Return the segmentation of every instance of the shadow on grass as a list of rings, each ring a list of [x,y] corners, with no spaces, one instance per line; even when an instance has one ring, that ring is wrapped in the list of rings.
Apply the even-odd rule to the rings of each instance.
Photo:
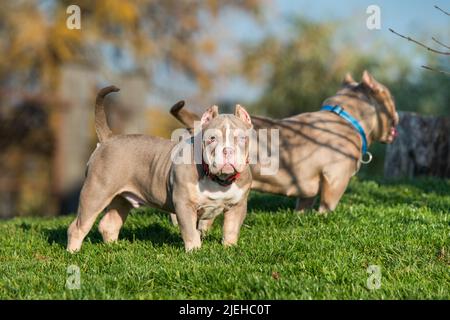
[[[418,178],[406,179],[391,179],[381,178],[367,179],[367,181],[374,181],[381,185],[397,187],[409,187],[414,189],[423,193],[433,193],[439,196],[446,196],[450,195],[450,179],[446,179],[430,177],[416,177]]]
[[[136,226],[135,224],[127,226],[126,222],[119,235],[119,240],[126,240],[132,243],[138,241],[147,241],[152,243],[152,245],[158,247],[167,244],[179,247],[184,247],[183,242],[179,233],[166,226],[165,226],[158,222],[154,222],[148,225]],[[61,247],[66,247],[67,243],[67,226],[62,226],[54,228],[42,230],[49,244],[56,244]],[[89,242],[95,244],[104,242],[101,235],[97,228],[97,223],[85,238],[84,243]]]
[[[353,193],[363,195],[367,195],[377,203],[390,206],[406,204],[418,207],[427,207],[434,211],[450,211],[450,180],[424,177],[425,178],[406,179],[396,180],[379,178],[363,180],[359,180],[359,182],[352,182],[345,192],[346,195],[350,195]],[[361,183],[376,183],[373,185],[361,185]]]
[[[380,178],[368,178],[364,179],[358,178],[354,178],[345,191],[344,197],[348,197],[354,195],[363,195],[362,199],[351,199],[352,203],[359,204],[366,204],[364,195],[369,196],[372,201],[385,205],[411,204],[417,206],[425,206],[433,210],[442,210],[450,211],[450,180],[446,179],[432,178],[423,177],[423,178],[408,179],[396,180]],[[274,213],[280,210],[290,209],[294,209],[296,198],[253,191],[250,195],[248,203],[248,207],[249,211],[268,211]],[[320,199],[319,195],[314,208],[317,209]],[[438,199],[438,201],[431,201],[430,197]]]
[[[178,247],[184,247],[181,235],[178,229],[174,230],[173,229],[155,222],[147,226],[142,227],[132,228],[125,225],[120,233],[119,238],[127,240],[131,242],[140,241],[149,241],[155,246],[161,246],[165,244],[169,244]]]
[[[268,194],[270,193],[263,193],[254,191],[250,193],[248,201],[248,211],[268,211],[274,213],[279,210],[292,209],[295,207],[295,198],[278,195]]]
[[[372,204],[377,205],[389,206],[406,203],[416,206],[427,207],[433,210],[450,212],[450,180],[430,178],[421,178],[410,180],[388,180],[379,178],[371,179],[360,179],[356,178],[350,183],[343,197],[351,197],[343,200],[357,204],[366,204],[369,197]],[[136,212],[132,215],[139,215],[141,222],[131,221],[125,224],[120,233],[119,239],[124,239],[130,242],[141,241],[149,241],[155,246],[161,246],[165,244],[182,247],[183,243],[179,230],[169,225],[167,213],[155,212],[150,212],[146,209],[142,209],[142,212]],[[248,211],[263,211],[275,214],[280,210],[295,209],[295,198],[269,194],[254,191],[250,194],[248,205]],[[50,244],[57,244],[62,247],[66,246],[68,225],[42,230]],[[104,242],[95,224],[85,240],[94,243]],[[30,226],[22,223],[21,228],[29,231]],[[223,215],[213,224],[222,224]],[[156,218],[155,222],[148,223],[147,216],[149,220]],[[206,237],[216,239],[211,234]],[[352,195],[359,195],[353,199]]]

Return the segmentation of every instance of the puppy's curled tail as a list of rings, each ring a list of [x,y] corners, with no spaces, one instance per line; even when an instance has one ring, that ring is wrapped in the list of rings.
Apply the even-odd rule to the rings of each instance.
[[[185,102],[183,101],[179,101],[170,109],[170,113],[187,128],[192,130],[194,127],[194,122],[196,121],[200,121],[200,117],[196,114],[190,111],[183,108],[185,106]]]
[[[99,91],[96,98],[95,113],[95,126],[97,135],[100,143],[104,141],[111,137],[113,134],[111,130],[108,125],[103,103],[104,97],[108,94],[112,92],[117,92],[121,89],[115,86],[109,86],[104,88]]]

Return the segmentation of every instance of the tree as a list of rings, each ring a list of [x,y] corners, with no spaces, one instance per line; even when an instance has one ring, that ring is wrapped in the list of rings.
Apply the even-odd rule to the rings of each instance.
[[[446,50],[444,51],[440,49],[436,49],[432,48],[431,47],[408,36],[405,36],[395,31],[391,28],[389,28],[390,31],[400,37],[407,40],[412,42],[426,49],[430,52],[436,53],[437,54],[446,56],[450,56],[450,51]],[[431,67],[427,65],[422,65],[421,67],[428,70],[450,75],[450,70],[446,70],[434,67]],[[445,44],[439,40],[434,37],[430,38],[439,46],[450,50],[450,46],[449,44]],[[450,13],[442,9],[436,5],[433,7],[440,11],[444,14],[450,17]]]
[[[206,1],[144,0],[100,0],[96,1],[84,0],[77,1],[77,5],[81,8],[81,30],[71,30],[66,27],[67,7],[73,3],[68,0],[57,1],[53,0],[45,1],[23,0],[21,1],[2,1],[0,13],[0,47],[3,58],[0,63],[0,84],[22,87],[24,84],[44,90],[54,90],[58,83],[59,66],[64,63],[78,61],[109,67],[116,67],[119,59],[126,56],[131,63],[131,69],[144,71],[152,79],[153,66],[155,61],[163,62],[194,80],[204,89],[211,85],[211,72],[200,59],[214,52],[216,46],[215,39],[201,35],[208,27],[204,25],[205,17],[216,17],[223,9],[232,7],[253,14],[258,12],[260,4],[258,0],[240,0],[228,1],[210,0]],[[112,61],[105,52],[105,48],[109,48],[113,55]],[[122,67],[123,72],[130,71]]]
[[[204,61],[216,53],[217,37],[207,35],[208,23],[220,15],[223,10],[231,8],[249,13],[252,17],[257,15],[260,4],[259,0],[234,0],[230,1],[208,0],[179,1],[175,0],[80,0],[75,2],[81,9],[81,30],[67,28],[66,22],[69,16],[65,11],[74,2],[67,0],[21,0],[19,1],[0,1],[0,49],[2,53],[0,64],[0,134],[0,167],[1,193],[15,202],[6,214],[17,214],[25,190],[33,190],[29,194],[43,201],[26,201],[28,209],[23,211],[29,213],[34,211],[48,214],[54,206],[50,203],[63,203],[67,193],[60,178],[66,173],[83,178],[84,162],[80,164],[82,171],[67,168],[68,158],[80,163],[68,152],[64,152],[64,147],[70,145],[64,137],[75,137],[72,131],[63,129],[72,128],[79,129],[84,118],[81,112],[73,112],[79,116],[68,118],[66,110],[79,111],[84,105],[67,104],[60,100],[63,75],[73,74],[74,67],[68,71],[67,65],[80,64],[91,73],[92,77],[81,76],[81,80],[95,91],[95,82],[119,75],[144,75],[143,81],[150,89],[156,82],[156,66],[164,65],[193,82],[203,90],[210,88],[215,76],[215,70],[210,70]],[[25,99],[29,95],[39,98],[33,107],[46,117],[46,133],[50,132],[50,138],[43,134],[37,135],[30,113],[21,112],[21,107],[12,107]],[[42,145],[43,140],[51,140],[55,142],[40,155],[29,154],[28,141],[34,141],[33,145]],[[77,142],[79,148],[75,154],[83,156],[87,148],[84,139]],[[38,183],[33,184],[33,177],[25,168],[44,174],[34,177]],[[81,97],[80,88],[74,88],[73,92]],[[21,120],[22,126],[15,124],[15,119]],[[23,127],[30,128],[24,136]],[[4,184],[5,177],[13,183]],[[147,92],[145,84],[140,92]],[[38,144],[35,136],[42,137]],[[70,194],[76,194],[76,187]]]
[[[245,46],[246,57],[244,63],[244,74],[248,76],[251,81],[257,82],[264,87],[263,96],[253,104],[252,109],[255,114],[264,114],[276,117],[283,117],[305,112],[318,110],[323,100],[336,92],[346,72],[351,71],[356,75],[361,74],[364,69],[380,69],[381,63],[370,56],[362,53],[350,46],[334,45],[333,42],[339,23],[320,23],[312,22],[303,18],[298,18],[294,20],[290,33],[292,37],[285,41],[273,36],[269,36],[260,43],[252,46]]]

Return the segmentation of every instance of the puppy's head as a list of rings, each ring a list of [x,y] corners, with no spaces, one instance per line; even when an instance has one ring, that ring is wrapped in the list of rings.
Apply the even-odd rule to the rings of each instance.
[[[235,174],[243,171],[248,166],[249,148],[249,131],[252,127],[250,116],[244,108],[239,105],[236,105],[234,114],[218,114],[218,106],[212,106],[203,114],[201,119],[202,133],[202,146],[203,158],[206,164],[208,164],[210,173],[224,179]]]
[[[394,100],[388,88],[376,80],[368,71],[364,71],[362,77],[361,81],[359,84],[348,74],[344,77],[343,86],[352,90],[362,92],[369,100],[372,105],[376,108],[378,120],[378,126],[375,127],[374,134],[377,140],[383,143],[392,143],[395,139],[397,135],[396,125],[398,125],[399,119]]]

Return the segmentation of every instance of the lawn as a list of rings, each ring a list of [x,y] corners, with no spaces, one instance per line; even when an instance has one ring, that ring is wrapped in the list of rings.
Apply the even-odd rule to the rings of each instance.
[[[221,219],[216,221],[201,250],[186,255],[177,227],[171,225],[168,215],[151,209],[136,209],[125,224],[118,243],[105,245],[95,227],[88,236],[80,253],[72,255],[65,251],[66,229],[74,215],[56,218],[19,218],[0,222],[0,299],[248,299],[450,299],[450,180],[419,179],[413,182],[388,182],[381,180],[361,180],[354,177],[336,211],[326,216],[319,216],[312,212],[300,215],[293,211],[294,199],[252,192],[249,204],[249,212],[241,232],[239,246],[225,249],[221,245]],[[81,289],[66,289],[67,268],[74,264],[80,269]],[[380,282],[373,281],[379,275],[368,273],[368,266],[378,266],[381,276]]]

